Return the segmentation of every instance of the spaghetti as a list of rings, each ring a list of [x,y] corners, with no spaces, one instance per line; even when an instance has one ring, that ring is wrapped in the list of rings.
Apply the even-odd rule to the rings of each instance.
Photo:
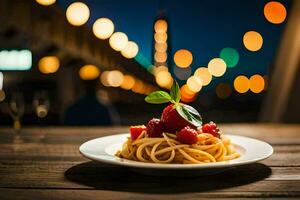
[[[118,157],[136,161],[167,164],[168,163],[191,164],[195,164],[208,163],[231,160],[240,157],[239,153],[235,149],[230,140],[222,135],[221,138],[215,137],[211,134],[205,133],[198,134],[198,141],[194,144],[183,144],[176,140],[176,135],[168,133],[163,133],[162,136],[164,137],[156,138],[152,138],[148,137],[146,131],[143,131],[136,140],[132,140],[130,137],[123,145],[122,150],[118,151],[116,154]]]

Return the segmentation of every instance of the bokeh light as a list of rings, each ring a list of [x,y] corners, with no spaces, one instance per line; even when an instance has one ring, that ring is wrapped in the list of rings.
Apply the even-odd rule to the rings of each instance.
[[[219,58],[213,58],[208,64],[208,70],[210,74],[216,77],[220,77],[220,76],[224,75],[224,74],[226,71],[226,66],[227,68],[226,64],[223,59]]]
[[[168,67],[167,67],[163,65],[162,66],[154,67],[153,69],[153,73],[155,76],[161,71],[167,71],[168,73]]]
[[[223,48],[220,53],[220,58],[222,58],[225,62],[227,66],[227,67],[231,68],[236,66],[239,60],[239,54],[237,50],[236,49],[227,47],[228,48]]]
[[[188,99],[193,99],[196,95],[198,93],[192,92],[194,91],[190,90],[187,84],[184,84],[180,89],[181,95],[183,98]]]
[[[234,81],[234,87],[237,92],[241,93],[245,93],[249,90],[250,86],[249,80],[246,76],[240,75],[241,76],[237,76]]]
[[[250,90],[254,93],[259,93],[263,91],[265,87],[265,83],[264,78],[260,75],[256,74],[256,75],[251,76],[249,80],[250,82]]]
[[[173,79],[171,75],[168,71],[162,71],[158,72],[155,78],[156,78],[156,81],[159,86],[165,88],[170,88],[173,82]]]
[[[186,68],[181,68],[174,66],[174,67],[173,71],[176,77],[180,80],[186,80],[190,77],[192,73],[192,69],[190,67]]]
[[[59,68],[60,64],[59,59],[55,56],[46,56],[42,58],[41,58],[38,63],[38,67],[40,72],[45,74],[49,74],[57,72]]]
[[[166,33],[155,33],[154,37],[155,41],[155,42],[160,43],[165,43],[166,42],[168,37]]]
[[[36,0],[36,2],[44,6],[48,6],[53,4],[57,1],[55,0]]]
[[[114,30],[114,25],[112,21],[110,19],[106,18],[100,18],[96,20],[93,25],[93,32],[96,37],[100,39],[106,39],[110,37],[113,34]]]
[[[193,56],[191,52],[185,49],[181,49],[177,51],[176,52],[174,55],[174,61],[177,66],[183,68],[189,67],[191,64],[193,60]]]
[[[244,34],[243,39],[244,46],[250,51],[257,51],[261,49],[263,44],[263,38],[260,33],[259,33],[255,31],[249,31]]]
[[[0,102],[4,101],[6,97],[6,95],[4,91],[2,90],[0,90]]]
[[[167,61],[167,53],[165,52],[155,52],[154,57],[155,61],[161,63],[163,63]]]
[[[264,15],[266,19],[270,22],[274,24],[278,24],[282,23],[285,19],[287,15],[286,7],[279,2],[275,1],[270,1],[272,2],[268,2],[264,7]]]
[[[144,89],[145,87],[144,83],[140,80],[137,79],[135,82],[134,87],[133,85],[132,91],[136,93],[141,93],[146,90]]]
[[[218,97],[219,98],[224,99],[228,98],[231,94],[232,93],[232,89],[230,85],[226,83],[219,83],[216,88],[216,94]]]
[[[36,115],[40,118],[45,118],[47,116],[48,112],[47,106],[43,105],[38,105],[36,108]]]
[[[211,81],[212,80],[212,76],[209,71],[208,68],[204,67],[200,67],[195,71],[194,75],[200,79],[202,83],[203,87],[204,86],[208,85]]]
[[[121,51],[121,50],[125,49],[126,46],[128,42],[128,38],[126,34],[122,32],[116,32],[112,34],[109,40],[109,43],[112,48],[117,51]]]
[[[92,80],[96,79],[100,75],[100,71],[99,68],[94,65],[86,65],[82,66],[79,70],[79,77],[83,80]]]
[[[156,21],[154,27],[155,32],[158,33],[163,33],[167,32],[168,25],[166,21],[162,19],[160,19]]]
[[[107,81],[110,86],[114,87],[118,87],[123,83],[124,77],[123,73],[117,70],[112,70],[114,71],[110,71],[107,76]]]
[[[123,81],[121,85],[119,86],[122,88],[126,90],[128,90],[132,89],[135,84],[135,80],[133,76],[129,75],[125,75],[123,79]]]
[[[168,47],[167,43],[155,43],[155,50],[158,52],[166,52],[167,51],[167,47]]]
[[[107,87],[109,87],[110,86],[108,82],[108,77],[109,71],[105,71],[101,73],[100,80],[103,85]]]
[[[67,9],[66,12],[66,17],[70,24],[74,25],[75,26],[80,26],[84,24],[88,21],[90,15],[90,11],[87,5],[81,2],[75,2],[71,4],[70,4]]]
[[[192,91],[196,93],[200,91],[202,87],[202,83],[200,79],[196,76],[190,76],[192,77],[188,78],[187,83],[188,88]]]
[[[130,59],[135,57],[137,54],[139,50],[138,46],[135,42],[131,41],[130,40],[122,51],[121,49],[121,54],[126,58]]]

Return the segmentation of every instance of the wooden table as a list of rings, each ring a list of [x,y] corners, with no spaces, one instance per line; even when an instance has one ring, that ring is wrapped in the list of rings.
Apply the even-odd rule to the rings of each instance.
[[[80,155],[78,149],[81,143],[93,138],[127,131],[127,127],[89,128],[54,128],[50,127],[44,128],[33,127],[24,129],[20,138],[14,137],[10,128],[0,128],[0,199],[37,199],[41,200],[54,199],[66,200],[71,199],[131,199],[191,199],[243,199],[247,197],[262,199],[266,198],[277,199],[300,199],[300,125],[258,124],[228,124],[220,127],[226,133],[244,135],[264,140],[272,144],[275,150],[274,155],[263,162],[235,168],[221,174],[201,177],[188,178],[155,177],[136,174],[125,168],[91,162]]]

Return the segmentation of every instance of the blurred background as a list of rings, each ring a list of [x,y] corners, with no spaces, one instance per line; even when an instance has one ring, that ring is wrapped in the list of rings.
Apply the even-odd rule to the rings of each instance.
[[[175,79],[180,84],[183,102],[193,105],[201,114],[205,122],[212,120],[216,122],[277,122],[300,123],[300,78],[299,60],[300,52],[300,1],[284,0],[277,1],[261,0],[245,0],[241,2],[234,0],[205,0],[201,1],[189,0],[153,0],[149,1],[127,0],[87,0],[83,1],[61,0],[0,0],[0,126],[12,126],[17,127],[31,125],[116,125],[143,124],[153,117],[159,117],[164,105],[149,105],[144,100],[146,95],[157,90],[168,90]]]

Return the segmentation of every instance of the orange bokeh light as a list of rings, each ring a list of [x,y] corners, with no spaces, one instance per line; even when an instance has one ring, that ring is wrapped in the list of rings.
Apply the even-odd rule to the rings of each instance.
[[[260,75],[256,74],[256,75],[251,76],[249,80],[250,82],[250,90],[254,93],[259,93],[263,91],[265,87],[265,83],[264,78]]]
[[[237,77],[236,77],[234,81],[234,87],[237,92],[242,93],[246,93],[249,89],[250,85],[249,83],[249,79],[245,76],[241,75]]]
[[[259,33],[255,31],[249,31],[244,34],[243,39],[244,46],[250,51],[257,51],[261,49],[263,44],[263,38],[260,33]]]
[[[166,21],[162,19],[160,19],[156,21],[154,26],[155,32],[159,33],[163,33],[167,32],[168,25]]]
[[[266,19],[270,22],[274,24],[279,24],[283,22],[286,19],[287,13],[285,6],[280,3],[281,2],[272,1],[270,2],[268,2],[264,7],[264,15]]]
[[[181,49],[177,51],[176,52],[174,55],[174,61],[177,66],[182,68],[186,68],[190,66],[193,60],[193,56],[191,52],[185,49]]]

